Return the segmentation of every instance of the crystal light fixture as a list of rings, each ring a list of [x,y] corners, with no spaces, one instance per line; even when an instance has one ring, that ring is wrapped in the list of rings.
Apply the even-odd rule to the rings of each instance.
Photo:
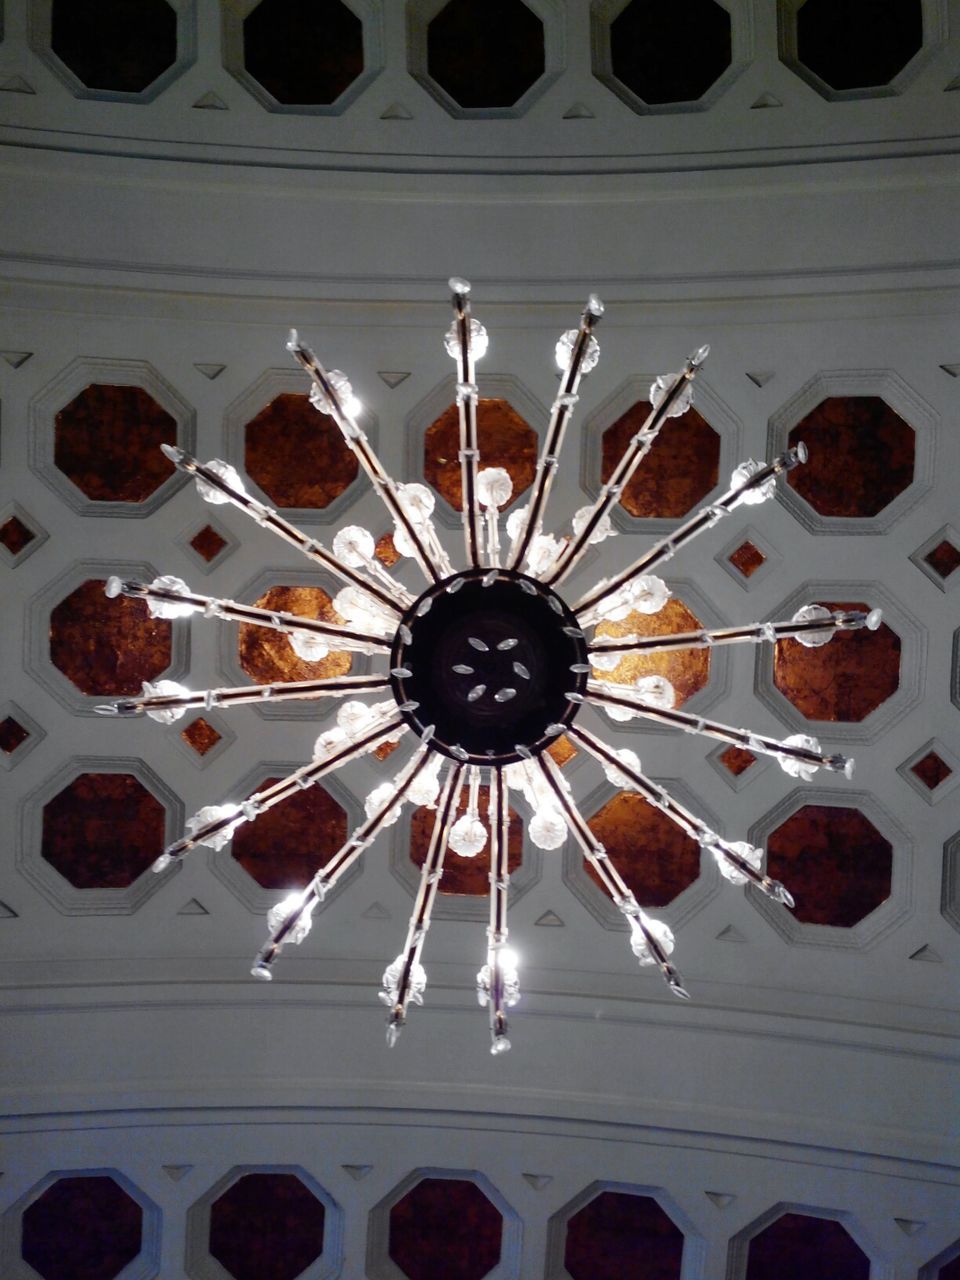
[[[465,568],[455,569],[433,523],[434,495],[422,484],[396,482],[387,474],[360,424],[361,407],[344,373],[325,369],[293,330],[286,347],[311,379],[310,401],[333,419],[393,519],[395,549],[415,563],[427,586],[415,595],[376,559],[372,534],[354,525],[337,533],[331,551],[246,492],[241,476],[225,461],[200,462],[177,447],[160,446],[178,468],[194,477],[201,496],[212,504],[231,503],[345,583],[333,602],[343,625],[197,594],[178,578],[163,575],[148,583],[109,578],[107,594],[143,598],[152,617],[169,619],[199,614],[279,630],[305,661],[320,661],[333,647],[383,658],[386,672],[191,692],[171,680],[144,684],[143,693],[96,709],[171,724],[188,710],[290,700],[342,699],[335,726],[319,734],[310,762],[242,802],[205,806],[187,822],[185,834],[158,856],[153,869],[162,873],[200,844],[219,850],[243,824],[359,756],[406,736],[417,744],[407,763],[365,799],[365,819],[303,889],[292,893],[268,912],[268,935],[251,972],[267,980],[283,947],[304,942],[316,906],[383,829],[396,821],[404,803],[432,808],[436,816],[403,949],[384,972],[380,997],[387,1007],[387,1042],[394,1044],[412,1004],[422,1004],[427,981],[421,957],[447,852],[468,859],[487,851],[490,888],[486,956],[477,978],[477,999],[489,1012],[492,1053],[509,1050],[507,1012],[519,999],[517,960],[507,941],[509,792],[520,793],[532,813],[527,832],[538,848],[556,850],[572,837],[628,924],[631,949],[641,965],[657,966],[675,996],[689,996],[670,958],[675,939],[665,923],[647,914],[577,807],[568,783],[546,749],[562,734],[595,759],[611,784],[638,792],[706,850],[732,885],[750,885],[790,908],[789,890],[763,871],[764,852],[744,841],[727,841],[644,773],[633,750],[616,748],[581,720],[588,705],[617,723],[640,718],[774,757],[788,775],[808,781],[820,768],[852,775],[853,760],[824,753],[816,739],[802,733],[780,740],[677,710],[671,683],[653,674],[622,685],[609,677],[625,655],[795,638],[809,648],[826,644],[837,631],[880,626],[880,613],[805,606],[787,620],[655,636],[590,637],[597,623],[662,610],[671,592],[654,570],[736,508],[771,498],[777,477],[807,459],[802,443],[768,462],[746,461],[735,469],[728,489],[623,569],[571,601],[559,589],[591,546],[615,535],[609,513],[668,418],[682,415],[692,403],[694,380],[709,352],[701,346],[676,373],[657,378],[650,389],[651,410],[593,503],[576,512],[569,535],[544,533],[544,515],[581,379],[598,365],[599,347],[594,331],[605,309],[591,294],[576,327],[562,334],[555,349],[560,379],[528,503],[506,519],[506,550],[501,545],[500,513],[512,496],[512,480],[502,467],[479,468],[475,362],[487,349],[487,331],[471,314],[468,281],[451,280],[453,322],[443,341],[456,366]]]

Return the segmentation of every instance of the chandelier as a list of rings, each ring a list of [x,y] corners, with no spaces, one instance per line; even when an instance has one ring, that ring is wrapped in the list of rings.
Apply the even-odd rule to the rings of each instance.
[[[443,341],[456,366],[465,568],[455,568],[433,522],[434,495],[424,484],[395,482],[385,470],[358,420],[363,410],[343,372],[325,369],[293,330],[286,347],[311,379],[310,401],[335,422],[393,520],[395,550],[415,563],[427,586],[414,594],[376,558],[374,536],[357,525],[339,530],[330,550],[249,494],[234,467],[218,459],[204,464],[175,446],[160,446],[210,504],[232,504],[345,583],[333,601],[342,625],[198,594],[178,578],[163,575],[148,583],[110,577],[105,593],[143,598],[152,617],[170,619],[200,614],[284,632],[300,659],[319,662],[334,648],[382,658],[387,672],[191,692],[173,681],[144,682],[142,695],[96,708],[100,712],[173,723],[189,710],[291,700],[343,699],[334,726],[319,735],[310,762],[241,802],[204,806],[152,865],[160,873],[201,845],[220,850],[239,827],[350,761],[407,735],[417,744],[407,764],[365,798],[365,819],[303,889],[286,896],[268,913],[268,938],[255,959],[252,975],[267,980],[283,947],[304,942],[316,906],[379,834],[398,819],[404,801],[436,812],[403,950],[384,972],[380,997],[387,1007],[387,1043],[395,1043],[412,1004],[422,1004],[427,981],[421,958],[446,855],[489,858],[489,919],[485,962],[477,975],[477,999],[489,1012],[492,1053],[509,1050],[507,1012],[520,998],[517,958],[507,943],[509,792],[520,793],[530,810],[529,837],[540,849],[556,850],[572,837],[629,927],[630,947],[641,965],[656,966],[676,997],[690,998],[670,958],[675,942],[669,926],[645,912],[573,800],[569,784],[546,749],[562,734],[593,758],[613,785],[636,791],[696,841],[733,885],[752,885],[787,908],[795,905],[788,889],[765,873],[763,850],[743,841],[726,841],[644,772],[633,750],[611,746],[580,714],[589,705],[617,723],[639,718],[772,756],[789,776],[808,781],[820,767],[852,776],[853,760],[823,753],[817,739],[800,733],[780,740],[675,709],[674,689],[663,676],[647,675],[623,685],[610,678],[624,656],[794,638],[807,647],[822,646],[838,631],[880,626],[880,611],[834,611],[810,603],[785,620],[656,636],[604,636],[596,624],[662,610],[671,592],[654,570],[736,508],[770,499],[778,476],[807,460],[803,443],[764,463],[750,459],[735,468],[728,489],[634,561],[571,602],[559,590],[590,547],[614,535],[609,513],[668,418],[682,415],[692,404],[693,383],[710,350],[704,345],[676,373],[656,378],[650,390],[651,410],[593,502],[575,513],[569,535],[544,533],[544,517],[581,379],[596,367],[600,350],[594,331],[605,309],[591,294],[576,328],[563,332],[555,348],[560,380],[527,505],[510,513],[501,541],[501,512],[512,500],[512,479],[503,467],[479,467],[475,362],[487,351],[487,330],[471,315],[469,282],[452,278],[453,322]]]

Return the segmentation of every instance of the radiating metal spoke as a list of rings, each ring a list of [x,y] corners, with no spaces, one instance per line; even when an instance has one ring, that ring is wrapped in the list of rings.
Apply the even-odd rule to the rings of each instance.
[[[259,524],[295,547],[310,559],[330,571],[344,581],[366,592],[391,611],[400,615],[412,602],[412,597],[400,583],[390,577],[390,587],[386,589],[361,572],[349,566],[314,539],[277,514],[276,511],[225,480],[210,464],[203,464],[180,448],[163,443],[161,447],[165,454],[179,469],[193,476],[198,482],[216,491]],[[386,571],[380,576],[387,580]]]
[[[587,687],[587,700],[597,706],[616,706],[630,709],[643,718],[723,741],[755,753],[789,759],[814,768],[822,767],[830,771],[844,773],[848,778],[852,776],[854,765],[853,760],[840,754],[829,755],[807,747],[793,744],[765,735],[727,725],[679,710],[657,707],[644,701],[628,686],[611,685],[589,680]]]
[[[335,747],[268,787],[236,805],[222,806],[229,811],[197,826],[192,832],[167,847],[153,865],[154,871],[162,871],[198,845],[210,843],[211,838],[223,837],[230,838],[237,827],[256,817],[297,792],[313,785],[329,772],[370,751],[381,742],[406,732],[407,727],[399,713],[391,717],[379,714],[376,723],[356,739]]]
[[[753,623],[735,627],[708,629],[664,635],[611,637],[597,637],[588,645],[590,654],[623,654],[646,653],[705,648],[748,642],[754,643],[775,642],[782,639],[816,635],[823,632],[849,631],[863,628],[874,629],[880,623],[879,611],[848,611],[836,610],[829,618],[804,621],[784,620],[775,622]]]
[[[521,566],[533,540],[539,533],[551,488],[559,463],[559,456],[566,430],[578,400],[577,390],[594,328],[602,316],[604,308],[599,298],[591,294],[582,313],[578,330],[570,350],[566,368],[562,373],[559,390],[552,407],[551,416],[544,442],[538,461],[532,494],[508,560],[509,567],[516,570]]]
[[[214,617],[258,626],[288,634],[299,634],[329,638],[336,648],[371,654],[389,652],[391,645],[388,639],[348,627],[282,611],[277,611],[189,591],[183,592],[137,581],[113,578],[108,581],[108,591],[134,598],[141,598],[182,609],[187,613],[198,613],[207,618]]]
[[[619,499],[623,490],[654,443],[674,404],[698,372],[709,352],[708,347],[702,347],[689,357],[660,402],[631,440],[587,516],[584,525],[565,547],[544,581],[551,585],[559,583],[574,569],[588,547],[592,535],[611,508]]]
[[[300,342],[296,330],[292,330],[286,347],[293,357],[310,376],[349,448],[355,454],[374,488],[393,518],[404,530],[414,551],[414,557],[428,581],[438,582],[452,573],[452,568],[434,535],[429,547],[425,538],[406,510],[396,485],[384,468],[363,430],[344,404],[338,390],[312,350]],[[431,522],[427,518],[424,523],[426,531],[432,530]]]
[[[559,767],[549,754],[543,753],[538,759],[540,769],[553,792],[569,829],[580,846],[586,858],[594,868],[604,888],[630,925],[632,932],[639,931],[645,946],[674,994],[683,999],[689,998],[680,974],[670,962],[666,951],[649,924],[635,897],[613,864],[603,844],[595,836],[565,787]]]
[[[469,567],[481,567],[480,526],[480,506],[477,489],[479,458],[477,415],[479,392],[476,384],[471,309],[469,299],[470,286],[467,281],[455,277],[450,280],[455,331],[457,340],[457,401],[459,424],[459,455],[461,467],[462,515],[466,554]]]
[[[733,866],[748,880],[769,897],[790,907],[794,906],[794,900],[784,885],[756,869],[738,850],[711,830],[705,823],[671,796],[664,788],[621,759],[615,750],[587,731],[573,725],[568,732],[571,739],[578,742],[602,763],[613,767],[626,781],[628,786],[637,791],[716,858],[721,858]]]
[[[278,682],[248,686],[217,688],[179,694],[142,695],[95,707],[96,712],[107,715],[135,716],[143,714],[181,712],[194,708],[207,710],[254,703],[306,700],[380,692],[388,688],[390,683],[388,677],[372,675],[359,675],[325,678],[309,681]]]
[[[508,790],[501,768],[492,768],[489,795],[490,882],[487,962],[478,975],[478,999],[488,1008],[491,1037],[491,1053],[497,1054],[510,1050],[506,1010],[519,1000],[519,989],[515,968],[506,953],[509,875],[508,856]]]
[[[741,484],[732,486],[718,499],[704,508],[622,571],[590,591],[578,601],[573,610],[583,625],[589,623],[597,606],[638,577],[650,572],[701,533],[710,528],[739,505],[747,494],[760,488],[771,479],[803,462],[806,457],[806,448],[801,444],[788,450],[760,469]],[[549,586],[556,580],[555,575],[546,579]]]
[[[390,1008],[387,1025],[387,1044],[394,1045],[406,1021],[408,1002],[421,1003],[425,980],[420,961],[433,907],[443,873],[443,866],[453,820],[459,801],[466,764],[456,763],[449,766],[438,802],[429,847],[422,866],[417,897],[410,919],[403,952],[385,973],[381,998]]]
[[[418,775],[426,766],[433,752],[425,740],[407,764],[394,778],[391,792],[382,804],[356,829],[342,846],[315,875],[308,886],[293,901],[271,932],[271,936],[258,953],[251,971],[254,976],[267,980],[272,977],[271,968],[285,942],[300,942],[309,928],[309,919],[315,906],[323,900],[329,890],[371,843],[404,798]]]

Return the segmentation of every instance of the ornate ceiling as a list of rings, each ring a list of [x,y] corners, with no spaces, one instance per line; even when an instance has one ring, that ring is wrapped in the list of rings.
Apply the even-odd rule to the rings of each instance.
[[[169,1276],[246,1280],[557,1278],[953,1280],[960,1265],[957,1117],[960,892],[957,437],[960,349],[956,163],[960,70],[954,1],[766,0],[449,0],[152,0],[137,9],[103,0],[5,0],[0,48],[4,311],[0,316],[0,555],[5,591],[0,727],[4,823],[0,883],[1,1273],[21,1280]],[[633,722],[604,728],[723,836],[762,844],[796,911],[725,883],[697,846],[640,797],[617,789],[567,740],[554,753],[580,804],[642,902],[672,926],[691,1003],[676,1002],[630,955],[615,911],[572,846],[550,853],[530,843],[520,796],[511,825],[511,938],[523,960],[511,1055],[491,1059],[473,985],[485,950],[487,866],[451,857],[424,960],[431,983],[398,1046],[388,1051],[375,990],[406,929],[433,814],[409,808],[329,896],[310,936],[265,988],[247,977],[269,907],[327,858],[362,816],[364,796],[408,759],[409,746],[350,765],[236,836],[158,876],[148,866],[200,805],[245,797],[304,762],[333,716],[328,703],[203,710],[171,726],[97,718],[93,707],[163,677],[198,688],[366,671],[363,656],[299,660],[282,636],[204,619],[151,621],[142,602],[102,594],[107,577],[175,573],[203,593],[329,618],[337,583],[228,507],[208,507],[159,452],[163,441],[234,464],[256,495],[326,542],[345,523],[365,524],[404,581],[386,516],[283,348],[290,325],[352,380],[387,469],[434,486],[442,539],[458,548],[460,491],[445,281],[465,273],[492,345],[480,368],[482,461],[509,469],[516,499],[529,485],[555,387],[552,348],[595,287],[608,305],[552,502],[557,527],[599,490],[645,412],[651,379],[711,342],[694,409],[670,423],[614,513],[618,536],[594,553],[571,589],[618,569],[726,487],[733,466],[805,440],[811,455],[764,508],[741,509],[669,563],[670,605],[604,630],[679,630],[788,617],[804,603],[883,608],[884,624],[809,650],[794,642],[626,659],[631,674],[668,674],[686,711],[778,736],[805,732],[857,759],[855,778],[789,779],[767,756]]]

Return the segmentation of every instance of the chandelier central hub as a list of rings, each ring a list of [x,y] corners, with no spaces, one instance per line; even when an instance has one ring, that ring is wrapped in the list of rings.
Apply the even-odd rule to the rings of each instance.
[[[411,607],[398,631],[391,654],[391,682],[395,698],[410,727],[420,736],[433,725],[432,747],[454,758],[477,764],[504,764],[541,753],[575,717],[588,675],[586,639],[575,617],[558,595],[541,582],[507,569],[475,569],[454,575],[430,587]]]

